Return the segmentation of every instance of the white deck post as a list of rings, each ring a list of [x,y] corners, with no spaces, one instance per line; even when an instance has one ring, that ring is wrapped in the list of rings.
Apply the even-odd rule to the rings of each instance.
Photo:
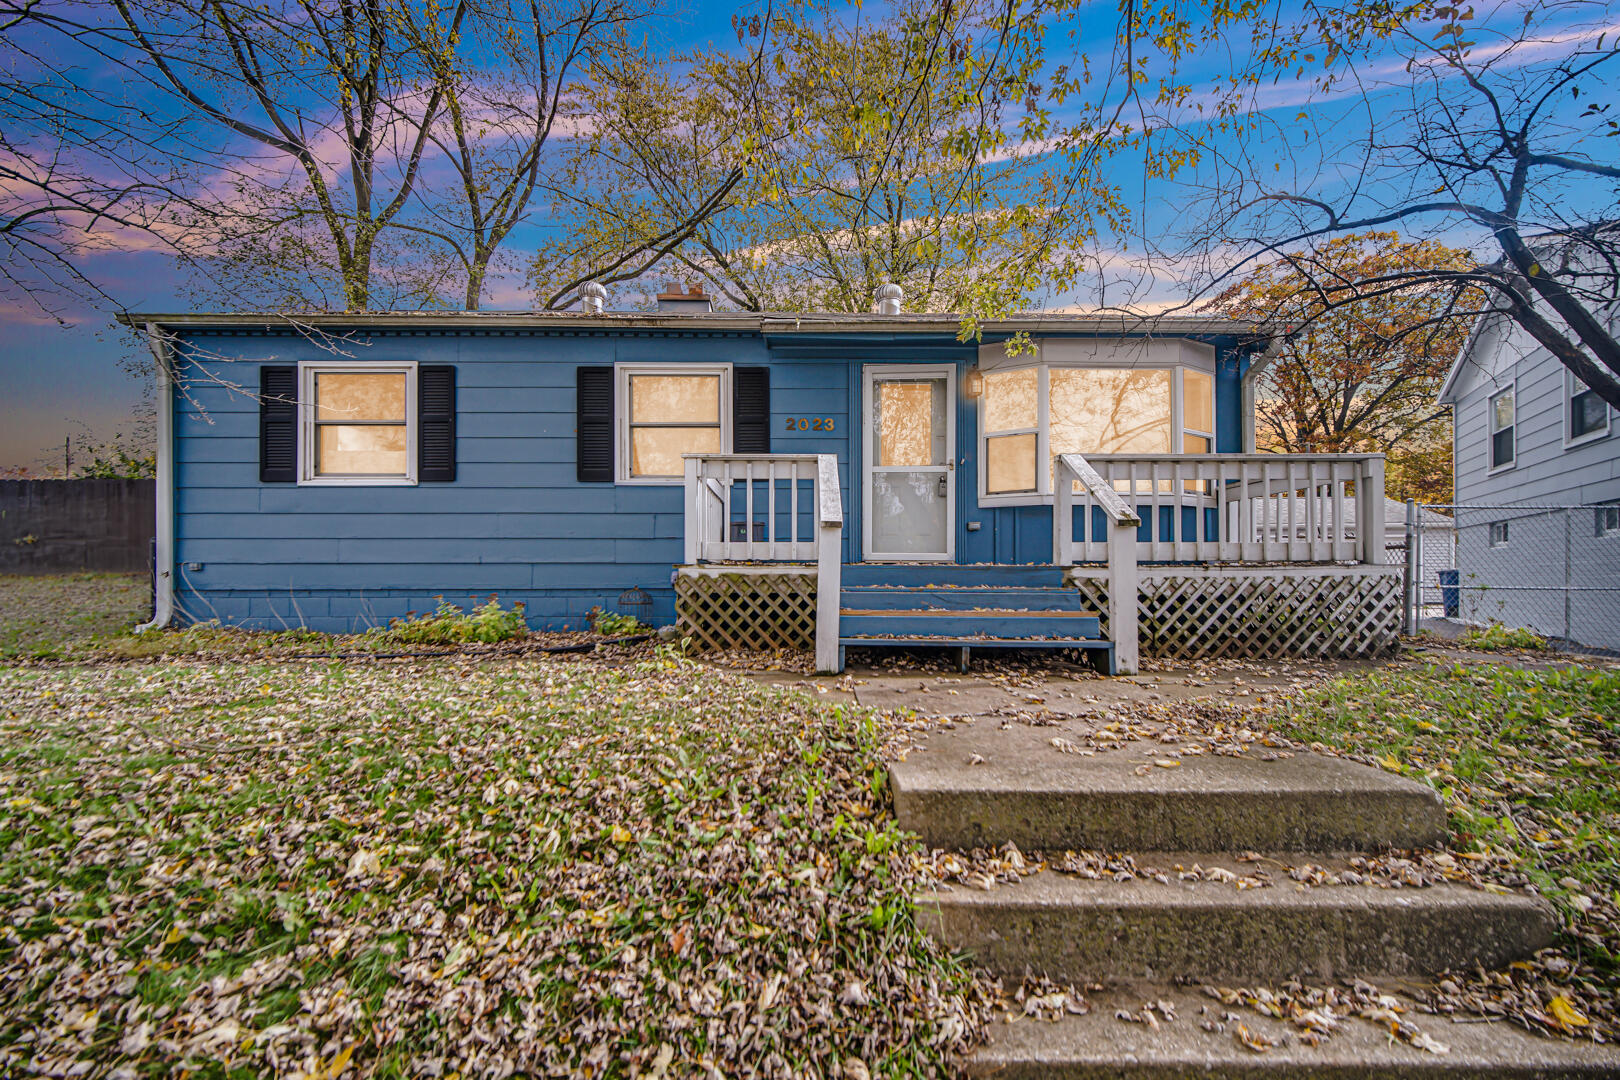
[[[1059,457],[1057,476],[1066,490],[1075,478],[1085,486],[1089,496],[1084,505],[1089,516],[1092,503],[1100,507],[1108,520],[1107,548],[1109,637],[1114,645],[1114,674],[1136,674],[1139,668],[1138,563],[1138,530],[1142,522],[1134,507],[1079,454],[1066,454]],[[1054,502],[1055,513],[1063,501],[1060,496]],[[1135,496],[1136,484],[1132,475],[1130,491]],[[1055,541],[1063,531],[1054,525]],[[1157,488],[1155,483],[1153,497],[1157,500]]]
[[[839,628],[842,552],[842,507],[836,455],[818,455],[817,491],[817,609],[815,641],[816,667],[820,673],[837,673],[841,668],[839,661]]]
[[[1138,588],[1137,537],[1139,522],[1133,518],[1110,520],[1108,575],[1109,587],[1108,596],[1110,636],[1114,643],[1115,675],[1137,674],[1139,666]]]
[[[1386,564],[1384,500],[1385,474],[1385,459],[1381,454],[1365,460],[1357,485],[1358,533],[1362,544],[1361,562],[1370,565]]]
[[[684,563],[689,566],[698,564],[701,559],[701,546],[706,506],[699,497],[699,478],[700,458],[695,455],[684,455],[684,498],[685,502],[684,525]]]
[[[1059,455],[1056,466],[1053,518],[1053,563],[1061,567],[1073,564],[1073,491],[1074,473],[1065,460],[1066,455]],[[1090,523],[1088,519],[1087,526],[1087,540],[1092,539],[1089,535]]]

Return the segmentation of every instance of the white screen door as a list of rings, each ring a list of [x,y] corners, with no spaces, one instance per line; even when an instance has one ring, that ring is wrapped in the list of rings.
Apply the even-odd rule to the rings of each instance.
[[[864,406],[865,472],[863,530],[864,557],[870,560],[917,561],[950,560],[954,557],[955,453],[955,368],[948,365],[872,365],[866,367]]]

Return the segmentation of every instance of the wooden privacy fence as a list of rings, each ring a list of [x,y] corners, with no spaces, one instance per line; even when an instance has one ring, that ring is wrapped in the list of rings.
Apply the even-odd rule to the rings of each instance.
[[[117,572],[143,572],[149,569],[151,541],[155,530],[155,482],[150,479],[0,479],[0,573],[45,574],[80,571]]]

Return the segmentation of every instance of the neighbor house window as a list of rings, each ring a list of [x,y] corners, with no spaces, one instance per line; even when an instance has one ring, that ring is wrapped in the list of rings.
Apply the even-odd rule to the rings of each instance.
[[[301,482],[308,484],[348,484],[363,485],[416,482],[416,435],[415,425],[416,365],[366,365],[314,362],[300,365]]]
[[[1494,547],[1506,546],[1509,541],[1509,522],[1494,522],[1489,525],[1489,546]]]
[[[1571,372],[1566,372],[1566,446],[1602,437],[1607,434],[1609,427],[1609,411],[1607,403],[1600,398],[1596,392],[1589,388]]]
[[[1214,371],[1181,364],[1125,363],[1088,365],[1052,362],[987,370],[980,405],[982,497],[992,502],[1045,501],[1053,491],[1056,461],[1060,454],[1198,454],[1214,452]]]
[[[1514,389],[1510,388],[1490,398],[1488,412],[1490,440],[1490,469],[1509,467],[1513,464],[1515,452],[1514,438],[1515,422]]]
[[[620,365],[617,369],[619,405],[615,410],[619,425],[617,478],[622,482],[666,483],[684,478],[684,453],[728,453],[731,440],[730,367],[679,365]]]
[[[1599,505],[1594,508],[1594,532],[1596,537],[1603,538],[1620,537],[1620,502]]]

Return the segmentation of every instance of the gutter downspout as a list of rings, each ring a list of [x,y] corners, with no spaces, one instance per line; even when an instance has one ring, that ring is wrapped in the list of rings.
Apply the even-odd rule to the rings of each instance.
[[[169,348],[157,323],[146,322],[145,332],[155,363],[157,384],[155,516],[154,612],[152,620],[135,628],[136,633],[169,627],[174,615],[174,496],[173,383]]]
[[[1240,381],[1242,432],[1242,452],[1248,454],[1256,453],[1255,408],[1255,385],[1259,376],[1265,372],[1280,351],[1282,338],[1273,335],[1266,348],[1255,356]]]

